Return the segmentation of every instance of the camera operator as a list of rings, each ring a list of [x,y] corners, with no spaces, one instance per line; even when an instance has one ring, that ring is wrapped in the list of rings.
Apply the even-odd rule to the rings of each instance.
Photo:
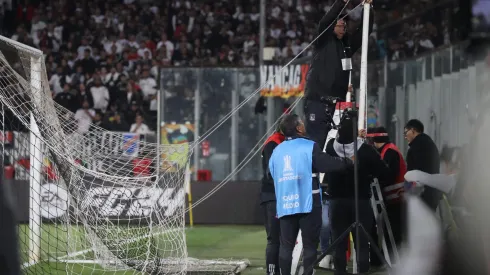
[[[347,18],[341,15],[350,0],[337,0],[320,21],[318,25],[318,35],[323,34],[314,42],[315,50],[306,79],[305,94],[306,101],[304,111],[307,122],[306,128],[308,136],[316,142],[323,150],[327,135],[331,128],[330,121],[334,114],[335,104],[329,103],[330,98],[339,98],[344,102],[349,82],[349,76],[352,65],[351,56],[361,47],[362,41],[362,24],[350,35],[346,33],[347,27]],[[372,13],[370,16],[369,29],[372,30],[374,17]],[[371,4],[373,0],[366,0],[365,2]],[[331,28],[325,31],[331,24]]]
[[[280,274],[291,274],[292,254],[299,230],[302,230],[302,237],[304,253],[304,258],[303,262],[305,267],[311,266],[316,260],[322,220],[321,195],[317,173],[323,173],[344,170],[352,165],[352,161],[348,159],[336,158],[325,154],[315,142],[305,138],[305,128],[303,123],[297,115],[289,114],[282,119],[280,128],[286,139],[275,148],[269,163],[269,169],[274,181],[275,192],[277,201],[277,215],[280,221],[281,241],[279,256]]]
[[[349,116],[344,116],[341,121],[337,139],[331,139],[327,144],[326,153],[334,157],[341,157],[348,158],[354,155],[355,150],[358,150],[357,160],[359,164],[358,169],[358,188],[359,202],[358,200],[359,221],[367,231],[371,228],[373,221],[373,213],[370,202],[371,192],[371,182],[375,177],[383,181],[388,177],[389,173],[388,167],[381,159],[375,148],[367,144],[363,143],[362,139],[358,139],[357,148],[354,148],[354,126],[352,120]],[[325,175],[327,179],[328,185],[327,189],[330,196],[329,212],[332,240],[339,238],[355,221],[355,191],[354,170],[346,171],[332,172]],[[358,253],[359,259],[359,272],[364,274],[368,272],[370,267],[369,256],[369,243],[367,238],[364,234],[360,234],[358,241],[354,235],[354,242],[359,242],[359,249]],[[346,268],[347,264],[345,254],[346,249],[347,251],[348,238],[343,238],[335,248],[334,257],[335,275],[346,274]]]

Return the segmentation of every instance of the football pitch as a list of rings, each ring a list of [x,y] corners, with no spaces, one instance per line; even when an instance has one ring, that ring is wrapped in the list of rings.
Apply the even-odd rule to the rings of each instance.
[[[188,256],[193,258],[214,260],[212,259],[237,260],[249,259],[250,265],[241,273],[247,275],[262,275],[266,274],[265,265],[265,255],[266,235],[262,226],[239,226],[228,225],[224,226],[197,226],[186,229],[186,236]],[[67,269],[76,274],[90,274],[94,275],[105,274],[142,274],[144,273],[127,271],[117,272],[109,272],[100,270],[100,268],[88,268],[78,264],[72,264],[49,262],[44,262],[27,268],[23,270],[27,273],[46,273],[58,275],[65,274]],[[22,259],[27,259],[28,245],[27,225],[20,225],[19,230],[19,235]],[[67,251],[66,247],[59,247],[65,240],[51,240],[43,238],[41,251]],[[63,232],[58,233],[56,228],[51,225],[43,225],[42,230],[50,236],[64,236]],[[332,274],[334,273],[318,270],[316,274]],[[56,244],[57,247],[52,247]]]

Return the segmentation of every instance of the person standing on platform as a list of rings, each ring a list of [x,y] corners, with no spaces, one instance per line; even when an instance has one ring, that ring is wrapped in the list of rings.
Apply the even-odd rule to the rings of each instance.
[[[319,36],[314,45],[315,49],[306,78],[305,93],[305,97],[306,101],[304,107],[305,119],[307,120],[306,129],[308,136],[314,141],[323,149],[328,134],[331,129],[331,120],[334,114],[336,104],[331,101],[332,98],[338,98],[344,102],[346,98],[346,90],[348,89],[350,72],[352,68],[351,56],[362,46],[362,24],[351,34],[347,34],[347,28],[348,18],[344,16],[347,9],[348,0],[337,0],[319,22],[317,33]],[[371,11],[369,23],[369,33],[373,30],[374,15]],[[371,4],[373,0],[366,0],[365,3]]]

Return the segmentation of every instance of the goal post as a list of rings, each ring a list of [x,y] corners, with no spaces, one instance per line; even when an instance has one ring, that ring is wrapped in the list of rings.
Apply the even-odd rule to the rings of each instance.
[[[42,176],[41,172],[42,168],[42,151],[41,134],[32,112],[29,115],[30,130],[29,147],[30,162],[29,177],[29,240],[29,262],[33,264],[39,262],[40,258],[41,238],[41,226],[42,220],[40,210],[41,212],[41,188]],[[37,102],[40,102],[41,92],[41,72],[42,68],[41,64],[42,60],[42,52],[31,51],[33,52],[30,58],[30,88],[34,96],[37,97]]]
[[[39,129],[35,121],[33,114],[31,112],[30,117],[31,130],[29,139],[30,147],[29,149],[30,153],[29,185],[29,246],[28,250],[29,254],[29,263],[34,264],[40,261],[41,237],[41,225],[42,221],[41,214],[41,187],[42,177],[41,173],[42,165],[42,144],[41,142]]]
[[[28,188],[28,219],[19,223],[19,234],[23,274],[56,274],[61,271],[67,274],[110,274],[114,273],[173,274],[198,273],[205,272],[209,274],[233,274],[241,272],[249,263],[245,260],[202,260],[190,258],[187,253],[185,229],[186,199],[186,186],[190,180],[188,170],[191,153],[189,144],[160,144],[160,140],[153,142],[149,136],[132,133],[110,132],[92,124],[88,133],[80,133],[75,115],[53,101],[42,52],[7,38],[0,36],[0,104],[2,108],[2,131],[13,131],[15,139],[14,145],[5,146],[5,140],[0,141],[10,161],[16,168],[16,181]]]

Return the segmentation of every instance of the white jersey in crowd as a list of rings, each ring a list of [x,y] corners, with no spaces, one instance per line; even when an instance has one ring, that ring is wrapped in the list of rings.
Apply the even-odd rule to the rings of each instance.
[[[139,80],[139,85],[142,91],[144,97],[147,98],[151,96],[156,94],[156,89],[157,83],[155,79],[151,77],[147,77],[149,78],[143,78]]]
[[[88,109],[88,115],[87,112],[83,109],[79,109],[75,114],[74,119],[77,120],[78,124],[78,133],[83,134],[87,133],[89,131],[90,125],[92,121],[92,117],[95,116],[95,111],[92,109]]]
[[[107,108],[109,104],[109,100],[110,98],[108,88],[102,85],[98,87],[94,86],[90,88],[90,92],[91,92],[93,98],[94,104],[93,108],[105,111]]]
[[[133,123],[131,126],[130,131],[132,133],[142,134],[146,134],[151,133],[151,131],[147,125],[143,123],[138,127],[138,125],[137,123]]]

